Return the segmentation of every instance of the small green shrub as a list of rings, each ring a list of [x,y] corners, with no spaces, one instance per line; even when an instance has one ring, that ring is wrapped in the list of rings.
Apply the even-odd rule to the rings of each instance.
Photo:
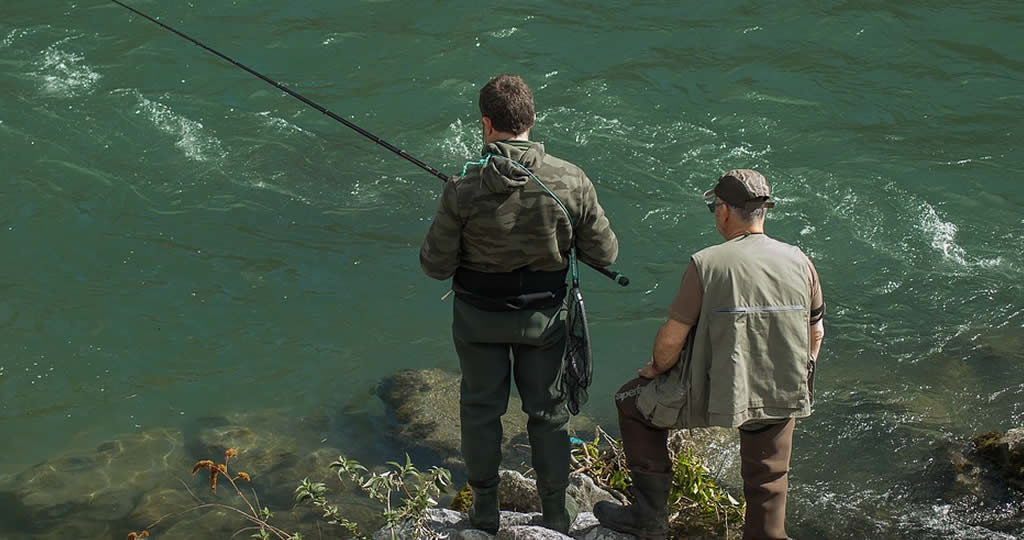
[[[451,487],[451,473],[446,469],[432,466],[427,472],[422,472],[412,464],[407,454],[405,465],[391,461],[384,472],[370,472],[356,461],[342,456],[330,464],[341,482],[350,481],[354,483],[372,499],[384,505],[383,519],[392,539],[398,538],[400,533],[418,538],[436,538],[437,534],[426,526],[427,511],[437,505],[437,498]],[[358,524],[341,517],[337,506],[329,503],[326,497],[327,487],[321,482],[310,482],[307,477],[295,490],[296,501],[309,501],[323,512],[323,518],[330,524],[337,525],[354,537],[365,538]]]
[[[677,531],[712,531],[728,538],[743,521],[745,506],[717,484],[707,467],[696,453],[692,443],[677,431],[670,436],[668,447],[673,466],[673,485],[669,496],[670,526]],[[590,476],[601,487],[618,492],[628,499],[632,499],[629,489],[632,483],[621,442],[597,427],[594,439],[575,446],[572,452],[572,461],[575,471]]]

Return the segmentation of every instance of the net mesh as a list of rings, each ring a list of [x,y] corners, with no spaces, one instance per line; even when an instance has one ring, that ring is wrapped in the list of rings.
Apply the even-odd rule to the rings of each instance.
[[[566,397],[568,410],[573,415],[578,415],[581,406],[585,404],[589,398],[588,391],[592,376],[592,361],[589,331],[582,294],[578,287],[573,287],[569,293],[568,309],[566,321],[567,327],[567,344],[564,359],[564,371],[561,383],[562,392]]]

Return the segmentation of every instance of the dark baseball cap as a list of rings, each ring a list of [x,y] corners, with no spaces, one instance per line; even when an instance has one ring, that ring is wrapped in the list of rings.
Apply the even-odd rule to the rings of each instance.
[[[760,208],[771,208],[775,206],[775,202],[770,199],[770,189],[765,178],[760,172],[750,169],[734,169],[722,174],[715,186],[704,193],[705,200],[714,194],[731,206],[744,209],[748,211]]]

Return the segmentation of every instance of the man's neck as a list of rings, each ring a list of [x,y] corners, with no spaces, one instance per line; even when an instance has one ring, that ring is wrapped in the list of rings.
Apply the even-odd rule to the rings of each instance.
[[[520,134],[515,134],[507,132],[497,131],[492,132],[489,137],[485,137],[484,144],[488,144],[501,141],[528,141],[530,132],[528,130]]]
[[[754,224],[736,229],[723,236],[728,240],[732,240],[740,236],[744,236],[752,234],[763,234],[764,230],[763,223],[759,224]]]

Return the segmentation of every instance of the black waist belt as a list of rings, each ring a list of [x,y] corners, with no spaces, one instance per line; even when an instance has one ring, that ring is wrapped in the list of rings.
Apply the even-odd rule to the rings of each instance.
[[[522,270],[496,273],[481,272],[460,268],[456,271],[453,281],[453,287],[456,297],[481,310],[494,312],[511,311],[526,309],[546,309],[561,305],[567,291],[566,278],[567,269],[547,272]]]

